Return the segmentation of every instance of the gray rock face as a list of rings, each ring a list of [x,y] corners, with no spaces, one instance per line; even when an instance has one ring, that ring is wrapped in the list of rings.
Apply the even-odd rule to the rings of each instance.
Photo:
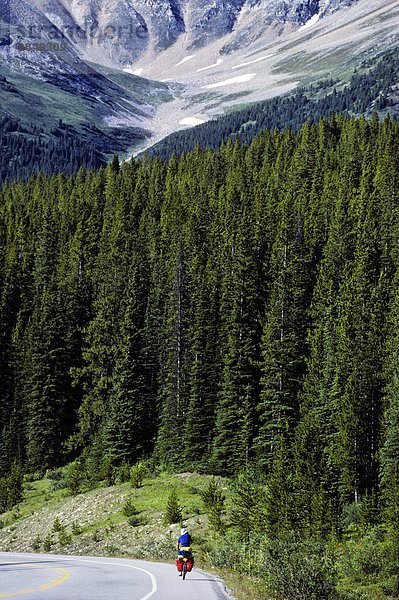
[[[267,32],[273,38],[278,37],[288,29],[293,30],[304,25],[313,17],[317,15],[321,18],[340,9],[354,4],[357,0],[295,0],[291,2],[284,0],[246,0],[242,10],[242,15],[246,14],[245,23],[241,26],[237,23],[234,31],[235,35],[221,50],[221,54],[227,54],[241,47],[245,47]],[[251,19],[251,10],[256,11],[256,16]]]
[[[352,4],[358,0],[134,0],[2,0],[0,7],[0,19],[4,22],[8,20],[22,31],[22,36],[38,43],[51,40],[61,41],[72,54],[96,63],[120,67],[133,64],[145,55],[151,57],[168,48],[179,41],[186,50],[202,47],[228,34],[233,34],[224,46],[221,53],[228,53],[239,47],[248,45],[269,29],[275,37],[287,29],[294,29],[304,24],[316,14],[320,17]]]
[[[284,0],[248,0],[247,5],[251,7],[260,7],[267,22],[291,23],[295,25],[303,25],[316,14],[323,16],[331,13],[341,8],[354,4],[356,0],[294,0],[292,3]]]
[[[185,31],[185,25],[179,0],[34,0],[38,8],[59,28],[64,28],[65,34],[75,46],[79,46],[80,54],[92,60],[119,65],[130,64],[135,61],[145,52],[152,48],[156,51],[161,51],[173,44],[181,33]]]
[[[8,0],[7,4],[0,4],[0,22],[3,33],[7,28],[10,44],[6,47],[2,47],[0,53],[1,62],[14,70],[19,71],[39,79],[45,79],[47,75],[56,72],[67,75],[80,70],[86,71],[87,67],[80,59],[73,46],[68,43],[57,27],[34,5],[26,0]]]
[[[188,15],[188,30],[190,34],[191,41],[189,48],[204,46],[208,43],[232,31],[236,22],[238,16],[246,0],[219,0],[203,2],[193,1],[190,5],[190,11]]]

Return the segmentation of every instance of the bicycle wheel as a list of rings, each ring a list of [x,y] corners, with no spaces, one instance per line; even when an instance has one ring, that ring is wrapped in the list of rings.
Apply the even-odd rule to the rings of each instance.
[[[185,561],[183,562],[182,579],[184,580],[186,576],[187,570],[187,562]]]

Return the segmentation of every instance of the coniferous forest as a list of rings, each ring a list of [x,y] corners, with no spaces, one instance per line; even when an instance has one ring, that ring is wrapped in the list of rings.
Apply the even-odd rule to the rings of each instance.
[[[264,131],[249,146],[228,142],[216,151],[198,149],[171,159],[147,158],[120,165],[117,159],[101,170],[80,170],[77,175],[35,176],[25,183],[5,184],[0,193],[0,463],[3,477],[11,478],[18,467],[25,472],[42,471],[79,459],[80,469],[98,470],[104,462],[117,466],[151,456],[164,467],[233,476],[252,468],[266,483],[267,493],[255,505],[267,535],[278,537],[291,530],[321,539],[341,535],[347,507],[362,506],[362,519],[371,524],[383,522],[399,532],[399,125],[390,119],[349,119],[337,116],[293,131]]]
[[[61,121],[51,131],[45,132],[37,126],[24,124],[18,119],[0,116],[0,146],[1,150],[0,177],[0,183],[22,179],[27,180],[31,174],[45,173],[49,175],[55,172],[64,172],[68,174],[76,173],[79,167],[91,168],[98,167],[105,163],[104,157],[99,150],[81,139],[78,132],[71,127],[67,126]]]

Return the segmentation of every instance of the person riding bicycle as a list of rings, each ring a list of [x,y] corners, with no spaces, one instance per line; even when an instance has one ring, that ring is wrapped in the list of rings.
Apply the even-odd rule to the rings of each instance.
[[[178,560],[182,560],[185,558],[191,558],[193,561],[191,550],[192,539],[186,527],[182,527],[177,543]],[[179,572],[179,577],[183,573]]]
[[[185,550],[186,550],[191,547],[192,540],[191,536],[188,531],[184,526],[181,530],[180,535],[177,542],[177,548],[178,554],[180,549]]]

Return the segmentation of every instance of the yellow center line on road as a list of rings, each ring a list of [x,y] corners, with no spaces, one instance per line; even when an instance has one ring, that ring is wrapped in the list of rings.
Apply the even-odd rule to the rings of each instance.
[[[47,584],[43,584],[36,589],[25,589],[18,591],[14,592],[0,593],[0,599],[13,598],[23,595],[31,594],[40,591],[51,589],[61,584],[67,580],[70,576],[69,571],[63,568],[57,567],[42,566],[36,565],[29,565],[33,568],[46,569],[50,569],[59,572],[61,576]],[[23,563],[20,564],[23,565]]]

